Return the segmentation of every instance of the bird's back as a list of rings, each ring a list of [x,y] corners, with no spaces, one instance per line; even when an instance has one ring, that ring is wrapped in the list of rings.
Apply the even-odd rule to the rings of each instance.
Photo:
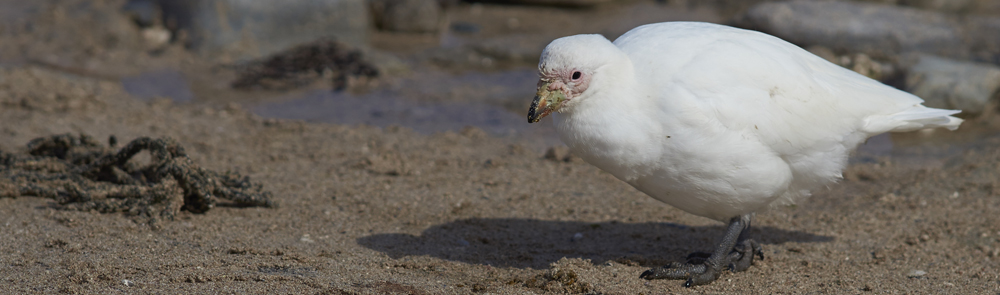
[[[793,180],[781,203],[791,202],[795,197],[808,194],[807,190],[839,178],[851,150],[870,136],[889,131],[904,131],[941,126],[955,129],[962,120],[947,116],[958,112],[923,107],[919,98],[833,64],[794,45],[763,33],[704,23],[672,22],[647,25],[633,29],[613,42],[632,59],[638,79],[659,102],[660,114],[669,113],[689,121],[663,128],[694,128],[701,136],[734,136],[751,144],[759,144],[785,161],[792,171]],[[696,151],[699,147],[694,144],[688,148]]]

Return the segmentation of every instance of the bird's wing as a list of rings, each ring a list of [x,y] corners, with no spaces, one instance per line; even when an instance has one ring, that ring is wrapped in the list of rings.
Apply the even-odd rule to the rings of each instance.
[[[924,108],[920,98],[888,86],[828,62],[790,43],[762,33],[703,23],[663,23],[638,27],[614,42],[632,58],[639,79],[653,85],[653,91],[670,108],[671,104],[686,105],[714,120],[718,127],[757,139],[783,157],[808,152],[839,153],[844,154],[868,137],[880,133],[906,127],[907,123],[931,117],[945,116],[955,112]]]

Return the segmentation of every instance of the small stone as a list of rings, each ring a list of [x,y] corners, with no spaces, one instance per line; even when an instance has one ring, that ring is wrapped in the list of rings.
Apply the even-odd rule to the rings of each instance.
[[[388,31],[416,33],[430,33],[437,32],[443,19],[444,13],[437,1],[417,0],[372,0],[370,4],[376,23],[380,29]]]
[[[142,29],[142,35],[148,47],[153,48],[158,48],[164,46],[168,44],[171,38],[171,32],[165,28],[158,26]]]
[[[315,242],[311,237],[309,234],[304,234],[300,239],[301,242],[309,243],[313,243]]]
[[[563,146],[559,146],[555,147],[551,147],[547,150],[545,155],[545,159],[555,161],[569,162],[570,158],[570,153],[568,148]]]
[[[578,241],[583,239],[584,237],[585,236],[581,233],[576,233],[572,236],[571,241]]]
[[[911,270],[907,275],[907,277],[912,278],[917,278],[925,276],[927,273],[926,271],[920,270]]]
[[[133,281],[126,279],[121,280],[122,284],[128,287],[134,286],[136,284]]]

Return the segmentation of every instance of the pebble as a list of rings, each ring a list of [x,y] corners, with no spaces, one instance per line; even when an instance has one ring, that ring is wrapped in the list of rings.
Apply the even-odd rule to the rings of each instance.
[[[927,273],[926,271],[920,270],[911,270],[907,275],[907,277],[912,278],[917,278],[925,276]]]

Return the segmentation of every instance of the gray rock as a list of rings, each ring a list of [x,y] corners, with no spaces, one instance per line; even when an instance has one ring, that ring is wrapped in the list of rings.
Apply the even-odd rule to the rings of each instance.
[[[842,52],[861,52],[877,58],[890,57],[902,52],[922,52],[951,57],[962,58],[968,56],[968,50],[963,42],[963,33],[961,25],[953,19],[943,14],[911,8],[872,3],[825,1],[809,2],[803,1],[761,3],[748,10],[738,21],[739,25],[766,32],[802,46],[821,45]]]
[[[274,1],[242,0],[158,0],[166,26],[185,32],[187,45],[200,53],[233,61],[242,61],[266,56],[305,43],[324,38],[330,38],[356,46],[366,43],[369,17],[365,0],[296,0]]]
[[[916,7],[921,9],[960,13],[993,13],[1000,12],[1000,1],[992,0],[901,0],[898,4]]]
[[[154,0],[129,0],[121,9],[127,14],[131,16],[134,21],[142,27],[146,27],[154,25],[159,19],[159,15],[160,13],[159,8]]]
[[[437,32],[441,27],[444,15],[441,7],[437,1],[429,0],[371,0],[372,13],[376,23],[380,29],[388,31],[420,33],[430,33]]]
[[[536,63],[540,57],[541,52],[550,41],[555,38],[544,36],[536,36],[512,35],[487,39],[470,45],[473,49],[482,54],[501,61]]]
[[[909,69],[905,82],[906,90],[922,98],[926,101],[925,105],[930,107],[952,109],[959,109],[966,113],[974,115],[982,113],[987,104],[1000,92],[1000,67],[987,64],[957,61],[926,55],[919,55],[915,64]]]
[[[970,45],[973,59],[976,60],[1000,65],[1000,16],[970,16],[965,19],[966,30],[966,39]]]
[[[485,2],[491,2],[515,4],[540,5],[558,6],[577,7],[587,7],[609,2],[622,1],[620,0],[493,0]]]

